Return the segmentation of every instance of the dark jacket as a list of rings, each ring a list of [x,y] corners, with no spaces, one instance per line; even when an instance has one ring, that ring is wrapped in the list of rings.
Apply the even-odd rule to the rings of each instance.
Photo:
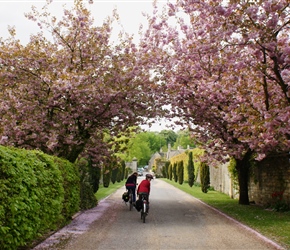
[[[133,174],[129,176],[125,184],[126,187],[136,187],[137,180],[137,176]]]

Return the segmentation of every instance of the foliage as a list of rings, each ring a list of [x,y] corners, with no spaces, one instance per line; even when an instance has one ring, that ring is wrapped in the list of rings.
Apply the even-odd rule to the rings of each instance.
[[[103,171],[102,169],[103,179],[103,183],[104,187],[108,187],[111,181],[111,170],[108,166],[104,166]]]
[[[192,187],[194,183],[195,179],[195,175],[194,170],[195,172],[193,158],[193,153],[191,152],[189,152],[188,165],[187,164],[188,176],[188,183],[190,187]]]
[[[207,193],[209,188],[210,188],[210,177],[209,166],[207,165],[208,164],[202,163],[200,167],[200,172],[201,188],[202,192]]]
[[[160,151],[161,148],[165,146],[167,147],[167,141],[175,140],[174,139],[175,131],[163,130],[160,132],[145,132],[145,133],[147,136],[147,142],[149,143],[149,147],[151,151],[151,153],[154,153]]]
[[[27,18],[37,23],[40,28],[49,32],[49,41],[43,32],[32,35],[28,44],[23,45],[12,35],[16,32],[11,32],[11,38],[1,42],[0,49],[1,66],[0,73],[1,84],[0,89],[2,102],[0,109],[1,117],[0,144],[32,149],[38,148],[44,152],[65,158],[72,162],[76,160],[80,154],[88,154],[93,158],[93,162],[100,162],[109,155],[113,145],[109,143],[103,143],[105,134],[115,135],[133,126],[145,123],[146,120],[162,114],[164,103],[155,101],[155,97],[163,93],[162,84],[156,84],[152,79],[148,64],[147,55],[141,51],[125,33],[121,33],[117,44],[111,44],[110,39],[112,28],[112,22],[117,19],[117,15],[106,19],[100,27],[95,26],[89,10],[85,8],[82,0],[75,0],[72,9],[64,9],[63,16],[60,20],[49,13],[50,1],[39,11],[34,7],[30,13],[25,14]]]
[[[177,166],[177,162],[175,162],[174,164],[173,162],[172,172],[174,181],[177,182],[178,181]]]
[[[119,171],[119,165],[117,161],[117,159],[115,156],[113,160],[111,163],[111,182],[114,184],[117,180],[118,175]]]
[[[156,174],[157,170],[157,168],[154,164],[151,168],[151,171]]]
[[[238,185],[238,173],[236,167],[236,160],[233,158],[231,158],[229,162],[228,169],[229,173],[234,185],[234,187],[237,187]]]
[[[90,178],[88,174],[85,175],[81,177],[81,187],[80,194],[81,202],[80,207],[82,210],[86,210],[94,207],[97,205],[97,201],[94,195],[93,188],[90,182]]]
[[[160,173],[166,162],[165,158],[161,157],[156,157],[155,159],[154,157],[154,161],[153,163],[155,167],[155,173],[160,174]]]
[[[39,151],[27,151],[22,149],[10,148],[6,148],[0,145],[0,185],[1,189],[0,200],[0,249],[16,249],[26,246],[43,234],[60,227],[64,225],[71,217],[75,213],[79,210],[79,173],[77,167],[65,160],[56,159]]]
[[[126,150],[120,153],[115,154],[122,159],[128,161],[132,161],[133,158],[136,157],[138,161],[138,166],[143,166],[147,165],[151,157],[154,153],[159,151],[162,147],[166,145],[166,139],[163,134],[156,132],[151,132],[139,130],[132,132],[126,137],[119,138],[119,142],[121,140],[123,141],[122,148]]]
[[[166,179],[166,168],[164,165],[161,170],[162,177],[165,177]]]
[[[164,176],[165,178],[169,178],[169,171],[170,161],[166,161],[164,167],[163,166],[164,170]]]
[[[171,180],[172,180],[173,170],[172,162],[171,164],[170,162],[168,169],[168,179]]]
[[[166,146],[166,149],[169,144],[173,146],[175,143],[177,139],[177,134],[172,130],[163,130],[159,133],[160,139],[160,141],[162,137],[165,141],[164,146]],[[161,147],[159,149],[164,145],[160,145]]]
[[[194,170],[194,175],[197,176],[199,172],[198,171],[200,163],[200,161],[202,158],[204,154],[204,150],[199,148],[195,148],[193,149],[187,150],[183,153],[172,157],[170,160],[171,164],[173,165],[174,162],[184,161],[184,167],[187,171],[188,170],[189,154],[191,151],[192,153],[193,160],[195,163],[196,167]],[[189,177],[189,173],[190,172],[186,171],[184,173],[184,181],[188,182]]]
[[[92,174],[91,176],[92,170],[92,166],[90,158],[89,160],[82,158],[76,162],[80,170],[81,177],[80,182],[80,197],[81,201],[80,204],[80,208],[83,210],[89,209],[96,206],[97,204],[97,200],[95,199],[94,192],[95,187],[96,183],[92,180]],[[99,185],[99,183],[96,184]]]
[[[113,184],[117,181],[119,170],[119,168],[118,167],[114,167],[116,168],[112,169],[111,177],[111,181]]]
[[[96,191],[97,193],[97,191],[99,187],[99,183],[101,176],[101,170],[99,166],[94,166],[91,164],[89,164],[89,168],[90,182],[92,186],[94,194]]]
[[[184,166],[183,161],[179,161],[177,164],[178,180],[179,184],[182,185],[184,180]]]
[[[130,172],[131,174],[131,169],[127,168],[125,168],[124,178],[125,180],[128,176]]]
[[[123,180],[122,177],[122,169],[121,164],[118,168],[116,180],[117,182],[121,182]]]
[[[195,147],[195,143],[193,139],[194,138],[191,138],[189,130],[188,129],[186,130],[181,130],[178,132],[177,133],[177,137],[176,141],[173,146],[173,148],[178,148],[178,146],[180,146],[185,149],[189,148],[187,147],[193,148]]]
[[[124,177],[128,175],[126,173],[125,175],[126,171],[125,168],[126,170],[126,165],[124,160],[122,160],[121,163],[121,180],[124,180],[126,178]]]
[[[127,146],[126,154],[124,159],[128,161],[132,161],[133,158],[136,157],[138,161],[138,166],[147,165],[148,162],[152,153],[149,142],[149,133],[140,133],[133,135],[129,140]]]
[[[64,217],[66,221],[70,220],[73,215],[80,210],[80,175],[79,171],[80,171],[77,165],[78,164],[73,164],[66,160],[53,157],[53,160],[60,170],[62,175],[63,180],[64,196],[62,212],[61,212]]]
[[[272,193],[272,198],[274,201],[271,207],[272,207],[274,211],[281,212],[289,211],[290,209],[289,203],[288,205],[284,199],[283,201],[283,197],[284,191],[277,191]]]
[[[188,154],[189,151],[186,151],[186,152],[176,155],[170,158],[170,161],[173,166],[174,166],[174,163],[178,163],[177,164],[181,161],[185,164],[184,166],[187,170]],[[184,174],[183,179],[186,181],[188,181],[188,171],[185,171]]]
[[[239,178],[240,202],[249,205],[247,184],[249,153],[254,153],[257,160],[261,160],[273,152],[288,152],[290,147],[289,134],[290,97],[289,88],[289,44],[290,6],[288,0],[282,0],[262,1],[258,0],[248,1],[222,1],[206,0],[204,1],[178,1],[174,3],[169,3],[163,11],[158,11],[157,6],[149,20],[150,25],[144,34],[141,46],[145,46],[153,52],[151,59],[155,74],[159,76],[159,81],[166,83],[166,91],[171,97],[171,113],[167,115],[171,117],[173,112],[178,118],[178,124],[183,124],[188,127],[199,146],[206,150],[204,162],[211,165],[216,165],[215,161],[226,162],[231,156],[237,160]]]

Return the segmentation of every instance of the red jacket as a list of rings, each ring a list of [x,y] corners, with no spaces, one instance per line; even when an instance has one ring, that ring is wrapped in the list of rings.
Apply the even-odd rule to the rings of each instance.
[[[142,181],[138,186],[137,190],[137,194],[142,193],[147,193],[149,196],[150,192],[150,181],[149,181],[145,179],[145,180]]]

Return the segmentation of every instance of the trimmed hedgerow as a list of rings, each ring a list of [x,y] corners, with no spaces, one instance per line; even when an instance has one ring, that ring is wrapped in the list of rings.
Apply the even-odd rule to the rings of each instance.
[[[79,169],[76,164],[73,164],[69,161],[57,158],[54,158],[54,160],[61,171],[62,176],[63,178],[64,198],[62,212],[63,217],[64,215],[65,221],[66,221],[70,220],[75,213],[80,210],[80,178]]]
[[[36,150],[30,151],[19,149],[0,146],[0,243],[0,249],[17,249],[20,247],[26,246],[44,234],[59,227],[64,224],[68,216],[78,211],[78,198],[75,197],[77,192],[79,197],[79,185],[75,185],[78,178],[78,171],[76,171],[75,166],[61,159],[56,159],[41,152]],[[67,197],[74,193],[72,200]],[[71,175],[66,175],[71,171]],[[70,184],[75,186],[70,188]]]

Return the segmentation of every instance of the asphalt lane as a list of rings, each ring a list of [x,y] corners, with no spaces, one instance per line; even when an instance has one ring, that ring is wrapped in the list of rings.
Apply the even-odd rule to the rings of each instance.
[[[34,250],[47,249],[82,250],[135,249],[159,250],[164,249],[179,249],[205,249],[238,250],[243,249],[248,250],[283,249],[283,248],[254,231],[215,210],[189,195],[161,180],[155,179],[151,182],[150,209],[149,214],[146,219],[146,223],[142,222],[139,212],[134,209],[130,212],[128,207],[121,199],[122,194],[126,188],[121,188],[104,200],[95,208],[87,211],[79,216],[68,226],[55,235],[54,244],[52,238],[50,241],[53,245],[48,243],[40,245]],[[145,177],[138,177],[139,182]]]

